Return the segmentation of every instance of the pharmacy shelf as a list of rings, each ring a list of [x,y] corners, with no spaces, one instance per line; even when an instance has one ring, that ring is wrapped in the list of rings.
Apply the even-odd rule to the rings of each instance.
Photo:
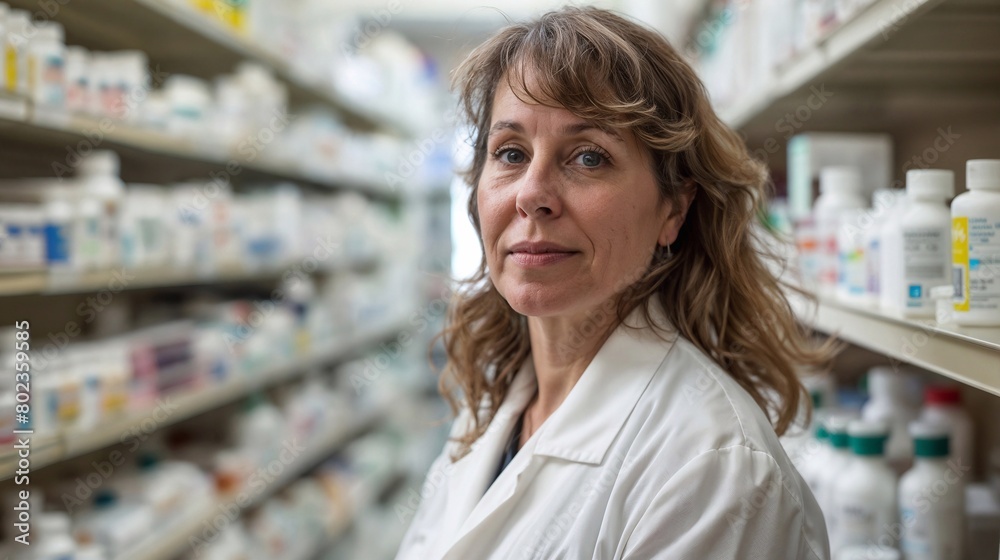
[[[364,495],[353,508],[353,514],[348,516],[335,528],[304,546],[297,552],[289,555],[289,560],[311,560],[319,556],[323,551],[333,546],[337,540],[349,531],[357,517],[360,513],[374,506],[385,492],[398,483],[405,476],[401,468],[392,471],[370,484]]]
[[[346,444],[371,429],[384,418],[388,411],[384,409],[370,412],[349,426],[335,429],[307,443],[308,450],[294,461],[285,467],[284,471],[261,491],[249,496],[244,492],[231,496],[218,497],[196,509],[185,521],[174,524],[170,529],[151,535],[146,541],[138,543],[134,548],[119,555],[115,560],[130,560],[138,558],[145,560],[169,560],[188,550],[204,531],[212,526],[214,520],[222,515],[228,524],[235,522],[242,513],[262,503],[305,474]],[[346,522],[339,532],[331,532],[328,538],[334,538],[350,525]]]
[[[98,138],[100,147],[134,150],[147,157],[152,156],[161,163],[181,161],[218,169],[229,177],[237,177],[244,173],[304,183],[332,189],[349,189],[383,198],[395,198],[399,195],[380,178],[361,175],[355,171],[345,170],[338,173],[322,173],[293,162],[276,161],[261,155],[250,159],[236,152],[230,152],[215,145],[177,137],[166,133],[137,127],[127,122],[101,119],[78,115],[54,114],[47,111],[37,110],[27,101],[6,96],[0,98],[0,138],[20,144],[27,143],[62,149],[85,141],[90,150],[94,148],[93,138]],[[21,112],[19,103],[27,108]],[[58,155],[65,159],[65,152]]]
[[[781,120],[801,109],[798,119],[807,122],[807,129],[850,130],[883,129],[906,122],[913,117],[926,114],[930,102],[973,100],[975,107],[986,105],[996,107],[995,91],[1000,82],[1000,34],[995,33],[1000,21],[1000,5],[992,0],[876,0],[852,19],[829,33],[814,46],[798,54],[776,70],[760,89],[749,91],[735,102],[720,108],[719,113],[730,126],[744,130],[751,139],[785,133]],[[821,89],[831,95],[810,100],[810,94]]]
[[[263,48],[249,36],[232,29],[189,6],[187,2],[164,0],[88,0],[84,2],[59,2],[53,19],[65,25],[67,42],[98,50],[135,49],[145,51],[153,64],[160,64],[166,72],[192,74],[208,79],[231,72],[240,61],[252,60],[270,68],[287,84],[293,103],[330,105],[344,115],[350,124],[368,128],[381,128],[409,134],[414,133],[395,117],[382,110],[348,99],[334,91],[331,86],[303,74],[280,55]],[[45,15],[36,0],[9,0],[10,6]]]
[[[284,382],[300,375],[311,367],[354,355],[358,351],[402,330],[406,325],[401,318],[387,322],[386,326],[346,338],[320,350],[307,357],[260,371],[232,375],[231,382],[165,396],[159,410],[167,416],[163,421],[157,420],[156,410],[129,413],[119,418],[105,422],[97,429],[70,429],[62,431],[54,438],[39,440],[39,446],[32,445],[31,464],[33,470],[93,451],[119,443],[131,433],[147,433],[198,415],[235,401],[257,390]],[[17,453],[13,448],[5,448],[0,454],[0,480],[11,478],[17,469]]]
[[[819,298],[813,303],[798,295],[790,297],[801,321],[815,329],[886,356],[895,361],[910,363],[995,395],[1000,395],[1000,328],[973,328],[938,325],[932,319],[918,320],[888,315],[872,307],[849,304],[829,298]]]
[[[25,269],[17,271],[0,270],[0,298],[13,296],[85,293],[108,290],[116,293],[125,290],[247,283],[269,281],[279,277],[288,269],[281,267],[270,267],[258,270],[249,270],[239,267],[225,267],[211,273],[205,273],[183,268],[158,268],[151,269],[123,269],[76,272],[51,272],[46,269]],[[378,264],[373,258],[344,265],[337,269],[368,270]]]

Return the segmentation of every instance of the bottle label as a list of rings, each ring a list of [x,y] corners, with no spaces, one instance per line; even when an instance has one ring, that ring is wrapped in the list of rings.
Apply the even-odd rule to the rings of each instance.
[[[837,532],[840,544],[844,546],[864,545],[873,543],[876,536],[878,516],[873,510],[860,504],[852,504],[839,507],[837,519]]]
[[[906,309],[931,309],[930,289],[936,286],[951,283],[948,268],[951,246],[949,237],[950,233],[937,228],[911,228],[903,231],[904,281],[906,292]]]
[[[977,217],[957,217],[952,219],[953,243],[953,282],[955,286],[954,310],[961,312],[976,310],[995,312],[1000,309],[1000,219]]]
[[[45,235],[46,259],[49,264],[66,264],[69,260],[67,226],[49,223],[45,227]]]
[[[940,505],[932,506],[932,497],[921,496],[916,502],[904,505],[901,509],[902,538],[900,545],[905,557],[909,560],[961,560],[961,545],[963,533],[962,521],[965,513],[958,508]],[[956,486],[955,491],[963,491],[962,486]]]
[[[864,249],[861,247],[851,247],[839,252],[838,286],[846,293],[853,296],[860,296],[865,293],[867,272]]]
[[[13,45],[7,45],[5,52],[5,56],[6,60],[5,69],[6,70],[5,77],[6,86],[7,90],[13,92],[18,90],[18,49]]]
[[[865,287],[867,294],[880,294],[880,243],[877,237],[870,242],[866,248],[865,271],[866,269],[865,280]]]

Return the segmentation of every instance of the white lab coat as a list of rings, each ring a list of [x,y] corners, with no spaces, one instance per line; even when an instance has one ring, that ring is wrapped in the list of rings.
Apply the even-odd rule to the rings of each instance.
[[[421,492],[422,500],[403,541],[396,560],[580,560],[584,559],[673,560],[776,560],[829,559],[829,548],[823,516],[813,496],[788,459],[766,417],[749,395],[728,375],[685,338],[665,342],[648,328],[638,332],[620,326],[608,339],[560,407],[535,432],[494,483],[490,483],[515,422],[535,390],[536,381],[530,358],[518,373],[496,417],[470,453],[453,464],[449,457],[455,444],[450,442],[431,468]],[[456,420],[451,433],[467,428],[470,416],[463,412]]]

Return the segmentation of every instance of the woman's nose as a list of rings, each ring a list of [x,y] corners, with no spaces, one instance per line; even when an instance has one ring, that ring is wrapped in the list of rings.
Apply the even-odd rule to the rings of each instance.
[[[547,162],[542,158],[535,158],[529,165],[527,170],[521,179],[516,198],[516,207],[521,217],[537,219],[554,218],[561,214],[562,206],[557,187],[558,175],[553,169],[551,162]]]

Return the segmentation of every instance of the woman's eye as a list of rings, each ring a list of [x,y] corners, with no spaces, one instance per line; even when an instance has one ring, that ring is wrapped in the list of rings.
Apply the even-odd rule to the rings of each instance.
[[[502,162],[510,164],[519,164],[525,162],[525,156],[523,152],[515,149],[506,149],[499,152],[499,157]]]
[[[576,158],[578,162],[585,167],[597,167],[604,163],[605,157],[599,153],[591,151],[580,153]]]

